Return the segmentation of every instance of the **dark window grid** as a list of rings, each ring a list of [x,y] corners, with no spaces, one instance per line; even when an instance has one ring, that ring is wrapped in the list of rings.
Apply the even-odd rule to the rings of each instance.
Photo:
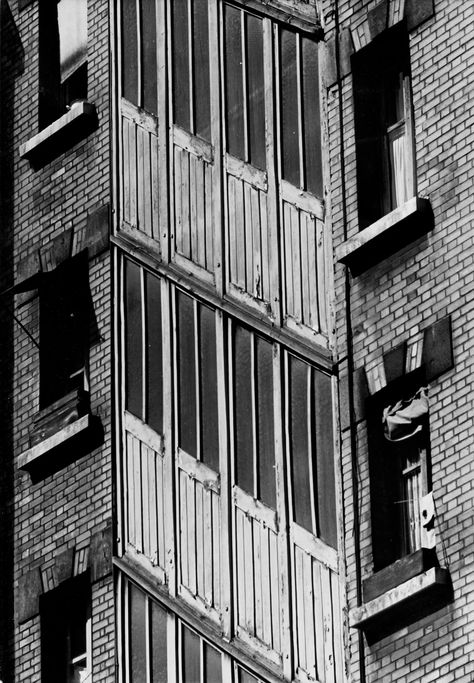
[[[250,136],[249,127],[250,126],[249,119],[248,84],[247,32],[246,13],[240,9],[240,59],[241,71],[240,75],[242,87],[241,98],[242,96],[243,134],[243,161],[250,164],[250,144],[249,140]],[[229,5],[234,10],[238,10],[234,6]]]
[[[202,387],[201,339],[200,328],[200,317],[199,304],[197,300],[189,297],[193,303],[193,329],[194,351],[194,377],[190,379],[194,387],[195,415],[195,434],[196,438],[195,449],[195,456],[198,461],[203,461],[203,444],[202,405],[206,398],[203,394]],[[178,304],[175,298],[175,335],[174,346],[175,350],[176,384],[177,384],[176,391],[177,400],[176,419],[179,423],[180,415],[180,400],[179,395],[180,389],[179,366],[180,360],[178,355],[179,351],[179,335],[181,334],[178,323]],[[179,434],[179,424],[176,424],[176,433]]]
[[[308,446],[306,462],[300,464],[306,466],[308,473],[308,481],[310,513],[312,532],[315,536],[319,535],[318,531],[317,504],[316,496],[317,494],[317,476],[315,462],[315,444],[314,421],[315,412],[314,399],[314,372],[312,367],[307,364],[306,373],[306,378],[305,397],[306,409],[304,417],[306,430],[307,442]],[[292,479],[292,471],[291,458],[293,457],[291,445],[291,436],[292,432],[291,423],[291,406],[290,355],[285,353],[285,372],[286,380],[285,403],[286,441],[287,454],[290,460],[288,467],[288,476]],[[293,519],[295,515],[295,498],[298,493],[294,491],[293,481],[290,481],[289,491],[290,493],[290,504],[289,506]]]
[[[123,71],[121,79],[122,85],[122,94],[129,99],[137,106],[156,113],[157,99],[156,30],[156,21],[154,0],[150,0],[143,4],[138,0],[122,0],[122,13],[121,32],[122,55],[121,66]],[[132,21],[132,26],[129,25],[128,21]]]
[[[238,479],[237,446],[236,442],[237,418],[238,404],[237,406],[235,386],[238,369],[233,351],[234,344],[230,345],[229,352],[229,365],[232,369],[231,375],[234,383],[231,393],[234,437],[232,442],[233,446],[233,464],[234,480],[237,485],[257,499],[262,500],[262,486],[261,476],[266,473],[262,471],[259,455],[259,429],[258,394],[259,390],[258,377],[257,337],[254,333],[249,331],[250,341],[250,370],[249,374],[251,387],[250,391],[251,403],[251,453],[245,454],[247,458],[251,460],[252,488],[251,492],[240,485]],[[270,475],[272,479],[270,490],[275,488],[275,462]],[[231,337],[235,331],[236,324],[229,321],[229,329]],[[275,491],[271,496],[274,497]]]
[[[222,654],[197,633],[186,626],[181,621],[179,627],[180,641],[179,645],[181,657],[179,658],[181,679],[182,683],[189,683],[222,682]]]
[[[208,91],[202,95],[198,92],[196,83],[203,75],[197,72],[202,68],[197,59],[197,53],[198,47],[194,44],[198,37],[199,19],[194,17],[193,12],[193,0],[179,0],[186,3],[186,12],[187,34],[185,38],[187,46],[186,54],[187,58],[187,75],[185,87],[187,91],[188,121],[188,132],[194,135],[200,135],[205,139],[210,140],[210,130],[206,136],[205,131],[198,132],[198,103],[196,98],[203,97],[209,98],[210,94],[210,82],[208,85]],[[173,46],[172,55],[174,56],[180,49],[179,43],[183,36],[173,36],[173,30],[172,35]],[[173,77],[175,81],[172,86],[174,90],[182,88],[183,84],[176,82],[179,78],[175,65],[173,69]],[[208,120],[206,128],[210,127],[210,109],[207,115]],[[201,108],[206,109],[210,106],[209,102],[203,103]],[[196,11],[199,11],[199,3],[196,7]],[[176,111],[173,116],[176,123]],[[209,65],[206,65],[208,73]],[[209,60],[209,54],[206,59]],[[209,35],[208,40],[212,37]]]
[[[284,76],[283,72],[282,33],[283,29],[288,35],[294,35],[296,44],[295,47],[296,57],[295,61],[296,73],[296,88],[297,94],[296,98],[297,134],[297,146],[299,177],[299,188],[304,189],[305,185],[304,147],[303,142],[303,113],[302,98],[301,75],[302,74],[301,39],[300,35],[281,28],[276,24],[274,28],[275,52],[275,64],[278,71],[276,78],[277,108],[277,129],[283,133],[283,120],[284,116],[283,111],[283,80]],[[283,159],[284,151],[281,136],[276,137],[280,140],[279,149],[279,173],[281,178],[284,178]]]
[[[140,396],[136,397],[140,405],[139,411],[132,410],[133,414],[147,424],[157,430],[158,428],[152,424],[152,417],[150,414],[151,402],[153,398],[150,391],[150,383],[152,380],[149,375],[149,352],[148,345],[153,343],[149,338],[149,331],[152,327],[149,321],[149,314],[147,296],[146,277],[153,278],[157,277],[151,275],[144,269],[139,266],[134,266],[139,269],[140,285],[140,291],[139,295],[140,303],[140,326],[139,330],[135,329],[129,330],[125,306],[122,314],[122,318],[125,322],[123,329],[124,337],[123,344],[124,352],[123,367],[127,368],[127,340],[130,332],[134,335],[139,335],[141,353],[140,354]],[[125,381],[124,405],[128,404],[127,396],[130,389]],[[125,302],[126,296],[125,267],[125,261],[124,260],[124,278],[123,289]],[[160,331],[162,336],[162,325],[160,320]],[[159,285],[161,288],[161,281],[157,278]],[[160,342],[163,343],[163,336]]]

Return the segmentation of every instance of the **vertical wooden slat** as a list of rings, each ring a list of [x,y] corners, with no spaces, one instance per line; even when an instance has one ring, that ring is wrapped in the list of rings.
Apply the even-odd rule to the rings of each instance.
[[[312,275],[312,270],[308,261],[310,248],[310,237],[309,235],[311,227],[310,217],[306,214],[300,211],[301,233],[301,257],[302,279],[302,320],[305,324],[309,324],[310,318],[310,286],[309,282]]]
[[[135,517],[134,480],[133,448],[133,438],[128,432],[126,435],[126,453],[127,465],[126,484],[128,495],[128,542],[134,546],[135,546]]]
[[[252,259],[253,265],[253,281],[250,283],[251,287],[250,293],[253,293],[256,298],[263,299],[262,282],[262,243],[264,239],[260,218],[259,194],[258,190],[252,188],[251,197],[251,216],[253,239]]]
[[[122,206],[123,213],[122,218],[128,223],[130,223],[130,178],[131,166],[130,161],[129,146],[128,142],[129,138],[129,122],[126,118],[122,116],[122,160],[123,168],[122,166],[123,198],[123,208]]]
[[[195,481],[190,477],[186,477],[187,493],[187,505],[186,510],[188,534],[187,542],[188,568],[189,573],[188,578],[188,588],[195,595],[197,591],[196,560],[196,517],[195,494]]]
[[[145,145],[145,131],[135,123],[134,128],[137,141],[137,208],[137,226],[141,231],[145,232],[145,191],[146,175],[145,166],[146,162]]]
[[[242,182],[235,180],[235,202],[233,207],[229,207],[229,210],[235,212],[235,220],[234,224],[236,249],[237,250],[236,257],[237,263],[235,284],[245,289],[246,279],[246,256],[244,204],[243,186]]]
[[[309,319],[305,322],[314,329],[319,330],[319,306],[317,280],[317,247],[316,220],[313,216],[308,219],[308,253],[309,291],[308,295],[309,299]]]
[[[283,218],[285,245],[284,271],[286,298],[286,314],[292,314],[294,309],[293,273],[292,272],[293,257],[292,240],[291,207],[286,203],[283,204]]]
[[[154,506],[154,513],[156,529],[156,563],[164,569],[165,547],[164,521],[163,506],[164,502],[163,471],[163,463],[161,454],[155,454],[153,463],[155,471],[155,477],[156,487],[152,502]]]
[[[305,624],[304,636],[305,638],[306,664],[306,670],[314,679],[316,676],[315,646],[314,633],[314,593],[312,575],[312,567],[313,559],[308,553],[303,553],[303,585],[305,592],[304,596]]]
[[[255,273],[253,248],[254,248],[253,232],[257,227],[253,225],[252,204],[252,189],[250,185],[246,183],[242,183],[244,198],[245,233],[245,256],[246,266],[244,279],[246,291],[254,295],[254,279]]]
[[[261,546],[260,550],[261,554],[262,593],[262,635],[260,636],[263,642],[268,643],[272,643],[272,638],[271,634],[272,630],[271,607],[271,587],[270,583],[269,530],[263,530],[261,534]]]
[[[151,134],[147,131],[142,131],[143,141],[143,170],[144,192],[143,203],[144,201],[144,230],[148,236],[152,237],[153,232],[152,219],[152,197],[158,189],[152,185],[151,160]]]
[[[237,507],[235,510],[236,542],[237,572],[236,582],[237,586],[238,605],[237,610],[237,617],[239,625],[245,626],[246,620],[246,604],[245,589],[246,585],[245,576],[244,534],[244,515]]]
[[[278,652],[280,649],[280,587],[281,583],[279,573],[279,567],[277,543],[277,535],[273,532],[269,531],[270,556],[271,578],[272,617],[272,642],[271,646]]]
[[[212,175],[212,166],[206,164],[204,168],[205,172],[204,177],[205,206],[204,209],[205,213],[204,220],[205,252],[205,266],[208,271],[214,272],[214,235],[213,212],[213,195],[215,191],[213,186]]]
[[[317,676],[319,680],[324,680],[324,656],[325,652],[324,629],[324,617],[322,600],[321,566],[317,561],[313,561],[312,571],[313,575],[314,611],[315,636],[316,650],[316,658]]]
[[[269,265],[270,251],[275,246],[271,244],[269,240],[267,214],[267,195],[263,192],[259,191],[259,204],[260,214],[259,218],[260,222],[261,240],[261,298],[264,300],[270,301],[270,269]]]
[[[151,135],[150,140],[150,152],[151,198],[151,236],[157,241],[161,243],[161,239],[159,223],[159,212],[160,208],[159,199],[159,186],[158,143],[158,139],[156,135]]]
[[[190,171],[189,156],[187,152],[182,151],[180,154],[181,170],[180,202],[182,221],[182,251],[183,255],[189,258],[191,254],[190,228]]]
[[[213,601],[216,607],[221,606],[220,590],[221,592],[221,556],[219,552],[220,542],[221,524],[219,508],[220,501],[217,494],[210,494],[212,503],[212,513],[213,531],[212,535],[213,541],[213,558],[214,562],[213,579]]]
[[[261,640],[263,640],[262,602],[262,584],[267,582],[269,578],[262,574],[261,559],[261,550],[262,538],[265,534],[265,532],[258,521],[254,520],[253,523],[253,547],[255,587],[255,635]]]
[[[298,211],[293,206],[291,209],[291,231],[293,254],[292,252],[293,260],[292,266],[293,282],[293,292],[294,296],[293,305],[293,315],[299,322],[301,319],[301,252],[300,229],[300,224]]]
[[[325,683],[336,683],[334,676],[333,630],[332,595],[331,591],[330,570],[326,567],[321,567],[321,581],[322,601],[323,613],[324,635],[324,653]]]
[[[190,244],[190,250],[186,255],[195,262],[198,255],[198,232],[199,232],[197,203],[198,203],[197,194],[197,168],[199,164],[194,156],[189,154],[188,156],[189,170],[189,222]]]
[[[189,536],[187,509],[187,475],[181,471],[179,473],[180,510],[180,549],[181,583],[187,587],[189,584],[189,571],[188,564],[189,560],[188,555],[188,534]]]
[[[230,269],[230,280],[236,284],[238,280],[237,275],[238,268],[237,263],[238,246],[237,239],[236,219],[235,206],[236,202],[235,193],[236,180],[228,174],[227,179],[228,227],[228,234],[227,238],[228,242]]]
[[[324,233],[324,224],[322,221],[316,220],[317,236],[317,280],[319,308],[319,327],[321,332],[323,333],[327,332],[327,318],[326,291],[325,256]]]
[[[331,571],[331,587],[333,607],[333,631],[334,651],[335,673],[335,681],[344,680],[344,657],[343,644],[342,621],[340,591],[340,581],[339,576],[335,573]]]
[[[196,512],[195,514],[196,520],[195,522],[196,528],[196,591],[199,596],[204,597],[204,554],[203,525],[203,489],[202,485],[195,482],[195,497],[196,501],[195,508]]]
[[[142,522],[141,499],[141,453],[140,442],[134,438],[133,441],[133,458],[134,480],[134,491],[135,511],[134,515],[135,519],[135,547],[139,552],[143,552],[142,537]]]
[[[128,127],[129,164],[130,172],[130,211],[129,216],[131,225],[136,226],[137,224],[137,161],[136,138],[136,129],[135,125],[131,123]]]
[[[205,601],[211,606],[213,602],[213,569],[214,557],[219,551],[218,544],[215,548],[215,538],[213,534],[212,515],[212,497],[210,492],[206,492],[203,501],[203,541],[204,567],[204,586],[203,593]]]
[[[250,634],[254,635],[254,606],[255,602],[254,587],[254,561],[253,552],[252,523],[249,518],[244,517],[243,554],[244,552],[245,582],[245,612],[246,618],[245,625],[246,629]]]
[[[180,253],[183,253],[183,222],[181,197],[182,189],[181,164],[181,157],[182,153],[179,149],[175,147],[174,152],[174,189],[175,203],[174,207],[175,221],[175,229],[174,229],[176,250]]]
[[[142,533],[143,539],[143,551],[146,557],[150,558],[150,528],[149,499],[149,485],[155,482],[148,482],[148,463],[151,453],[149,448],[145,444],[141,444],[141,470],[142,474],[141,483],[141,493],[142,497],[141,502],[142,524],[143,529]]]
[[[303,552],[299,547],[295,546],[294,551],[295,578],[296,586],[296,629],[298,653],[298,660],[301,667],[306,670],[307,663],[306,656],[306,646],[305,629],[304,616],[305,612],[304,601],[304,584],[303,561]]]
[[[197,218],[196,219],[197,245],[197,249],[193,257],[194,261],[203,267],[206,267],[206,233],[207,227],[206,223],[205,202],[205,191],[204,172],[205,162],[202,160],[197,160],[195,166],[196,209]]]

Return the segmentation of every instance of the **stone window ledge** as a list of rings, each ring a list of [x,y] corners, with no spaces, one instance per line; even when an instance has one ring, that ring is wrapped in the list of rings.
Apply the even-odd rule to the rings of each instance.
[[[97,128],[98,121],[95,105],[86,101],[79,101],[72,104],[70,109],[63,115],[37,134],[21,145],[19,151],[20,157],[28,159],[33,167],[40,167],[71,147]]]
[[[71,441],[77,436],[89,429],[92,425],[93,419],[89,413],[72,422],[52,435],[28,449],[19,456],[18,463],[18,468],[27,470],[31,467],[38,465],[43,458],[50,452],[66,444],[69,446]]]
[[[351,610],[349,614],[350,626],[364,631],[369,642],[373,642],[432,612],[448,602],[451,598],[452,589],[449,571],[445,568],[433,567],[428,570],[387,591],[383,594],[368,602]]]
[[[433,228],[433,216],[429,200],[425,198],[414,197],[384,216],[374,223],[340,245],[336,250],[336,260],[345,264],[349,267],[353,276],[359,275],[422,236]]]

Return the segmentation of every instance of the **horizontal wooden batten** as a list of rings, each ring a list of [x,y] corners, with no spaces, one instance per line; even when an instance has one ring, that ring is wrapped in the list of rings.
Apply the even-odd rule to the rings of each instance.
[[[228,154],[226,154],[225,161],[226,171],[235,178],[243,181],[251,185],[257,189],[265,192],[268,190],[267,177],[267,173],[239,159]]]
[[[312,555],[314,559],[334,572],[338,572],[338,556],[337,551],[327,545],[305,529],[293,523],[292,525],[290,536],[295,544]]]
[[[293,204],[298,208],[314,216],[320,220],[324,220],[324,203],[314,195],[306,191],[300,189],[285,180],[281,180],[280,184],[282,201]]]
[[[162,437],[149,426],[140,419],[127,411],[124,411],[124,426],[125,430],[157,452],[162,454]]]
[[[183,150],[210,164],[214,161],[213,147],[210,143],[192,134],[177,126],[174,126],[172,135],[174,144]]]

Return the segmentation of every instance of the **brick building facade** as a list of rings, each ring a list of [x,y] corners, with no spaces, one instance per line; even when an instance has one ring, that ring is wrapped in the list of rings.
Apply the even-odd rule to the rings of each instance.
[[[85,680],[93,665],[94,681],[111,681],[115,677],[111,527],[112,516],[111,411],[111,318],[108,232],[110,191],[109,38],[109,15],[106,3],[76,3],[23,2],[1,2],[1,101],[2,151],[1,268],[1,421],[1,554],[0,679],[4,681]]]
[[[345,683],[466,681],[472,680],[472,534],[470,378],[474,241],[470,229],[473,8],[459,0],[206,0],[122,0],[110,3],[81,0],[1,0],[1,47],[0,415],[2,466],[0,473],[0,681],[255,682]]]

